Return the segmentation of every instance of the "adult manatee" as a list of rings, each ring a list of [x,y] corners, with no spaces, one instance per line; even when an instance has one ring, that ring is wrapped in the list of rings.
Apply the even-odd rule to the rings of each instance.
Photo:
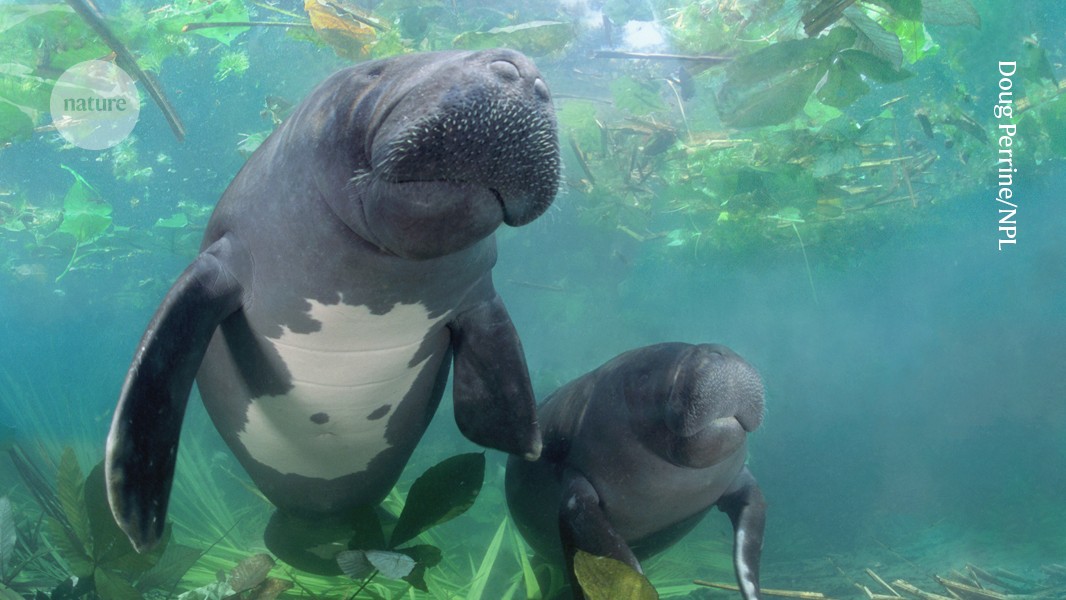
[[[183,416],[194,377],[216,428],[256,485],[283,515],[323,522],[361,506],[378,504],[392,488],[437,408],[452,364],[456,421],[463,434],[476,443],[531,459],[540,455],[541,442],[524,355],[511,320],[492,284],[491,271],[496,259],[494,232],[501,223],[519,227],[541,215],[553,201],[560,174],[555,118],[548,90],[533,62],[513,50],[413,54],[361,64],[338,72],[318,86],[249,159],[222,196],[208,225],[199,256],[178,278],[149,324],[130,367],[107,439],[106,472],[109,499],[116,519],[139,551],[153,547],[163,532]]]

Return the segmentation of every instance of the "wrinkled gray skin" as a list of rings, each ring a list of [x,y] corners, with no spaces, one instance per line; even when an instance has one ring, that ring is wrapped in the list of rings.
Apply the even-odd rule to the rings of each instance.
[[[747,362],[724,346],[665,343],[629,351],[557,390],[538,409],[545,449],[537,462],[509,459],[505,484],[508,505],[522,535],[542,557],[567,563],[575,598],[584,598],[572,575],[573,557],[578,549],[600,556],[608,556],[641,570],[638,560],[657,554],[683,538],[714,505],[729,516],[734,526],[734,566],[744,600],[760,599],[758,575],[766,508],[761,491],[745,465],[747,433],[759,427],[765,409],[761,376]]]
[[[317,87],[246,163],[222,197],[207,228],[200,255],[177,280],[150,323],[130,367],[107,441],[106,468],[109,500],[118,523],[140,551],[153,547],[163,530],[182,420],[194,375],[213,423],[259,489],[283,512],[324,520],[356,507],[379,503],[394,485],[438,405],[453,362],[456,421],[461,431],[475,443],[532,459],[542,449],[533,396],[519,339],[490,278],[497,255],[493,233],[501,223],[519,227],[547,210],[557,190],[559,163],[555,119],[548,91],[532,61],[514,51],[492,50],[480,52],[423,53],[366,63],[337,72]]]

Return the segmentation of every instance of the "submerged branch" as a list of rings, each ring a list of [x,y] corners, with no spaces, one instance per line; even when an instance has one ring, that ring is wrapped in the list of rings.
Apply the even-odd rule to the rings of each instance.
[[[183,141],[185,136],[185,129],[177,113],[166,97],[162,89],[151,75],[142,70],[129,50],[112,32],[105,22],[99,10],[91,0],[66,0],[67,4],[91,27],[116,54],[116,62],[120,67],[129,72],[144,85],[152,99],[159,107],[179,142]]]
[[[286,27],[313,28],[310,23],[296,22],[255,21],[254,21],[248,22],[214,22],[192,23],[187,24],[182,27],[181,32],[184,33],[201,29],[212,28],[247,27],[260,26],[275,26]]]
[[[654,60],[675,60],[713,65],[729,62],[733,60],[731,57],[727,57],[706,55],[683,55],[675,54],[643,53],[619,51],[597,51],[592,54],[593,58],[643,59]]]

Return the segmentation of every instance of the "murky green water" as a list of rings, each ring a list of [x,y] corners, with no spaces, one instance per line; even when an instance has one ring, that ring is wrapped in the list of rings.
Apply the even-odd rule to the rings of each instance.
[[[0,581],[20,597],[157,597],[205,587],[263,548],[262,531],[272,510],[219,439],[197,398],[189,404],[171,507],[173,545],[196,549],[162,561],[189,569],[183,578],[127,589],[143,572],[96,557],[90,543],[64,538],[60,515],[80,514],[80,482],[101,459],[115,401],[145,325],[175,278],[196,255],[211,209],[253,149],[319,81],[346,64],[404,52],[511,45],[534,57],[554,96],[563,166],[561,190],[551,210],[527,227],[501,229],[494,279],[520,333],[538,399],[627,349],[665,341],[726,343],[760,369],[767,389],[765,424],[749,437],[749,464],[770,503],[762,569],[763,587],[821,591],[834,598],[865,598],[854,582],[884,593],[864,569],[944,594],[930,576],[972,566],[1008,569],[1030,582],[1007,592],[1066,587],[1059,565],[1066,563],[1066,394],[1062,368],[1066,321],[1065,101],[1058,95],[1058,78],[1066,76],[1066,13],[1052,0],[886,0],[851,3],[779,1],[415,3],[401,0],[351,4],[341,30],[323,30],[326,17],[295,2],[100,3],[106,22],[158,82],[186,130],[181,143],[145,90],[133,135],[108,150],[78,149],[51,127],[48,97],[62,70],[85,59],[109,59],[110,49],[66,6],[4,2],[0,11],[0,424],[59,494],[59,513],[49,513],[6,455],[0,465],[0,494],[11,499],[10,519],[0,512]],[[443,549],[443,562],[427,571],[428,595],[379,576],[356,597],[525,598],[529,593],[522,565],[531,556],[508,519],[502,488],[505,456],[489,451],[483,488],[472,509],[421,538]],[[721,598],[734,593],[697,588],[691,579],[732,582],[730,522],[715,510],[684,542],[644,566],[662,597]],[[387,506],[397,511],[416,476],[449,456],[479,450],[454,427],[450,389]],[[352,597],[361,584],[342,577],[317,577],[277,564],[269,576],[295,584],[286,596]],[[204,22],[276,22],[287,26],[180,28]],[[72,591],[57,590],[74,573],[83,582]],[[81,470],[60,459],[69,446]]]

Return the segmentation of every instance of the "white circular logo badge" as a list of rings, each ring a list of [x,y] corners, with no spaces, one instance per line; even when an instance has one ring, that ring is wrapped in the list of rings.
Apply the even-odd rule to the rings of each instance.
[[[58,132],[70,143],[83,149],[102,150],[116,145],[127,137],[133,129],[139,116],[139,95],[132,78],[122,69],[112,62],[92,60],[73,65],[58,78],[51,95],[50,108],[54,124]]]

